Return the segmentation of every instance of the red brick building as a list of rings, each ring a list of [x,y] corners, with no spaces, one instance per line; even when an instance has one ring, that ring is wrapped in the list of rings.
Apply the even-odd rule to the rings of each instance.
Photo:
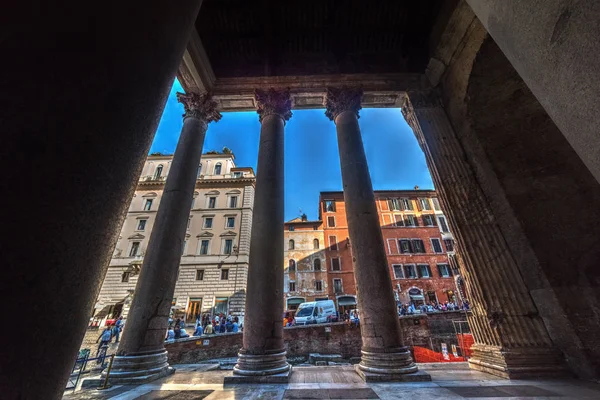
[[[462,296],[456,290],[457,271],[454,256],[454,241],[448,227],[448,223],[440,207],[435,191],[427,190],[404,190],[400,191],[374,191],[386,249],[389,270],[397,302],[405,304],[412,302],[416,305],[432,302],[460,301]],[[341,310],[356,308],[356,287],[354,277],[352,259],[352,248],[349,236],[343,197],[343,192],[320,192],[320,216],[323,222],[329,298],[334,299]]]

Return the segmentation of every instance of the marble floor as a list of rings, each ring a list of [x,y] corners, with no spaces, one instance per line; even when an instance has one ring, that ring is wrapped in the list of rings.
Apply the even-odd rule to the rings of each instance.
[[[171,376],[151,383],[137,386],[116,386],[107,390],[85,390],[65,395],[64,399],[72,400],[103,399],[122,400],[181,400],[204,399],[208,400],[277,399],[409,399],[414,400],[437,399],[503,400],[518,399],[600,399],[600,384],[572,379],[538,380],[507,380],[483,373],[470,370],[464,362],[454,364],[419,364],[420,369],[430,374],[432,378],[432,382],[398,383],[363,383],[350,366],[315,367],[294,367],[290,384],[245,384],[223,385],[223,377],[232,372],[218,370],[206,371],[206,366],[192,365],[176,365],[177,372]]]

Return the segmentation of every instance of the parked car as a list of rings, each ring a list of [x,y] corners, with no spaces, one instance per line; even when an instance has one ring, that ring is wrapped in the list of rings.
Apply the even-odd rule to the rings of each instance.
[[[295,317],[296,325],[304,325],[322,323],[330,322],[332,318],[336,318],[336,312],[333,300],[322,300],[320,301],[308,302],[300,304],[297,310]]]

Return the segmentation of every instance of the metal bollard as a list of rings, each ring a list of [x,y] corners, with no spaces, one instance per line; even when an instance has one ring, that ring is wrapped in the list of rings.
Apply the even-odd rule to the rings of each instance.
[[[105,379],[103,385],[103,386],[98,387],[98,390],[103,390],[111,387],[112,386],[108,384],[109,376],[112,368],[113,362],[115,356],[113,353],[110,357],[109,365],[108,366]]]

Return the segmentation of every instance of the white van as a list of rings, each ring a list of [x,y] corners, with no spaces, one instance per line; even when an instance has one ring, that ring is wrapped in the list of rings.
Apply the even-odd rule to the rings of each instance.
[[[300,304],[295,315],[295,325],[306,325],[311,324],[324,323],[336,317],[336,309],[333,300],[320,300],[322,301],[308,302]]]

